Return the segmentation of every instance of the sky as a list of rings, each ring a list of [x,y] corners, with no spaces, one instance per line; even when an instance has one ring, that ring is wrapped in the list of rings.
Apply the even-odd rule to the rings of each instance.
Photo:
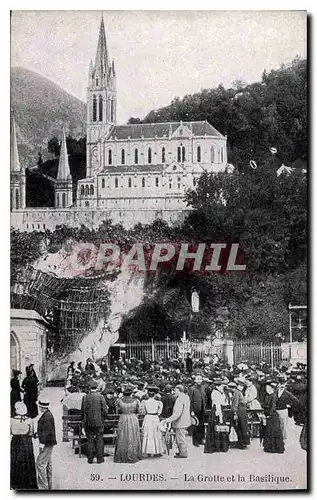
[[[290,62],[297,56],[306,57],[306,12],[302,11],[125,11],[103,11],[109,55],[115,60],[117,80],[117,123],[125,123],[131,116],[143,118],[149,111],[169,104],[174,97],[198,92],[202,89],[216,87],[221,83],[228,88],[234,80],[243,80],[249,83],[260,80],[263,70],[277,69],[282,63]],[[71,94],[85,101],[90,59],[95,59],[101,16],[101,11],[16,11],[11,14],[11,66],[19,66],[35,71],[52,80]]]

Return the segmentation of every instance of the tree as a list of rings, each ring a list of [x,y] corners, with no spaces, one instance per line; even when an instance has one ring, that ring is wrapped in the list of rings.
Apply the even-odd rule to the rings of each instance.
[[[56,136],[53,137],[53,138],[48,141],[48,152],[52,154],[52,159],[54,159],[59,156],[60,152],[60,144]]]

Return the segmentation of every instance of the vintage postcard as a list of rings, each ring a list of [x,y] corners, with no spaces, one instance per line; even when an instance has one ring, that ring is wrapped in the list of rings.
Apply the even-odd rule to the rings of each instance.
[[[307,15],[306,11],[30,11],[11,11],[11,160],[10,171],[11,232],[10,425],[11,453],[11,490],[307,490],[307,86]]]

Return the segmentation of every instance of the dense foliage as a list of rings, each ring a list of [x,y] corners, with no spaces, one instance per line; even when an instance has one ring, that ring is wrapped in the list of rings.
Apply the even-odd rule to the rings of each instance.
[[[171,104],[157,110],[152,110],[142,121],[147,123],[152,122],[207,120],[219,131],[228,136],[228,146],[229,162],[240,168],[252,158],[256,161],[263,161],[267,158],[269,148],[273,146],[277,148],[282,161],[292,163],[298,158],[307,159],[307,61],[298,58],[288,65],[282,65],[280,69],[263,73],[261,82],[246,84],[242,82],[234,82],[231,88],[226,89],[221,85],[214,89],[205,89],[198,93],[191,95],[185,95],[182,99],[175,97]],[[129,123],[139,123],[138,118],[131,118]]]

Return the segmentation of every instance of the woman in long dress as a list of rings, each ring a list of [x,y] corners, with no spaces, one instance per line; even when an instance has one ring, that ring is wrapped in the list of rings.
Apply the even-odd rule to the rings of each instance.
[[[13,377],[10,382],[11,390],[10,396],[11,410],[11,417],[15,417],[15,404],[20,401],[21,401],[21,390],[19,378],[22,372],[18,370],[13,369]]]
[[[34,455],[32,439],[34,435],[34,428],[32,420],[27,417],[27,410],[26,405],[22,402],[17,402],[15,406],[15,417],[10,420],[10,432],[12,436],[11,443],[11,458],[10,481],[10,488],[16,490],[33,490],[38,489],[37,482]]]
[[[229,428],[224,420],[223,407],[227,405],[227,401],[222,381],[214,381],[214,388],[211,393],[211,410],[209,418],[204,449],[204,453],[227,452],[229,448]]]
[[[142,454],[158,456],[165,454],[166,448],[164,442],[163,435],[160,429],[160,423],[159,416],[162,412],[163,406],[162,402],[155,399],[155,395],[158,389],[154,387],[148,387],[148,399],[143,401],[142,406],[145,415],[142,427]]]
[[[28,412],[28,416],[31,418],[35,418],[38,414],[37,400],[38,398],[38,380],[36,376],[33,376],[28,367],[26,369],[26,376],[22,383],[22,388],[24,391],[24,402],[27,408]]]
[[[263,442],[264,451],[270,453],[284,453],[284,444],[282,430],[279,416],[276,410],[276,406],[277,396],[274,390],[274,386],[272,386],[270,382],[267,382],[266,387],[266,394],[264,400],[264,413],[266,417],[266,423]]]
[[[123,388],[123,397],[117,400],[118,413],[120,413],[118,425],[118,432],[115,449],[114,462],[121,463],[135,463],[142,458],[141,451],[141,446],[139,420],[137,415],[141,412],[141,408],[139,400],[135,397],[131,397],[134,387],[132,386],[127,386]]]

